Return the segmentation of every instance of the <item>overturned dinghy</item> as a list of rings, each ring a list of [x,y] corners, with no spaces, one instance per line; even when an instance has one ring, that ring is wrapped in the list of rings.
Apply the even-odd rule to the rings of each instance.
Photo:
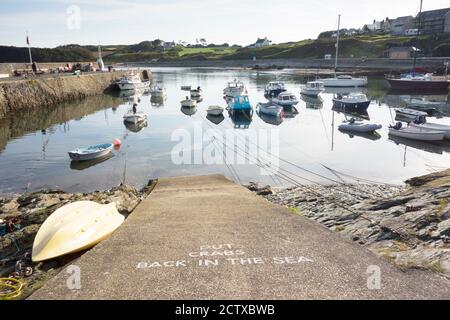
[[[82,201],[69,204],[55,211],[45,222],[41,227],[34,241],[32,253],[32,258],[33,262],[40,262],[89,249],[109,237],[124,221],[124,217],[118,212],[115,204],[101,205],[97,203],[88,201]]]

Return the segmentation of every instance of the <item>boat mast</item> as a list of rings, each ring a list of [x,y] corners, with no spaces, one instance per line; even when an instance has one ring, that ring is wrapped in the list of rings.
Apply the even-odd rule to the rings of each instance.
[[[339,49],[340,31],[340,22],[341,16],[339,13],[338,18],[338,24],[337,35],[336,50],[335,63],[334,74],[335,72],[335,77],[337,77],[337,73],[338,59]]]
[[[418,25],[418,29],[416,41],[416,46],[418,46],[419,41],[421,32],[422,22],[422,14],[423,4],[423,0],[421,0],[420,3],[420,8]],[[414,48],[414,56],[413,65],[412,74],[415,75],[415,71],[417,62],[417,54],[418,48]]]

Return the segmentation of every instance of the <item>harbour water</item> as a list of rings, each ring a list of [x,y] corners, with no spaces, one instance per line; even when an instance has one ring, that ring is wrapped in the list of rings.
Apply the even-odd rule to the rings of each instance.
[[[47,188],[57,188],[72,192],[85,192],[112,187],[124,182],[140,187],[155,178],[221,173],[241,184],[252,181],[278,186],[290,185],[288,181],[276,175],[262,174],[261,164],[228,162],[213,164],[195,160],[195,154],[202,154],[213,145],[219,155],[232,149],[245,158],[246,150],[252,150],[252,142],[246,142],[245,137],[253,132],[259,137],[257,150],[270,147],[269,151],[277,154],[283,160],[279,164],[283,174],[302,184],[317,183],[326,184],[335,181],[358,182],[374,182],[400,184],[408,178],[447,168],[450,161],[450,143],[431,144],[400,139],[390,140],[387,127],[395,122],[395,107],[401,106],[414,97],[442,103],[438,114],[428,121],[450,125],[450,104],[448,95],[419,96],[390,93],[383,79],[370,79],[368,89],[362,89],[373,101],[368,110],[371,122],[384,125],[379,136],[356,136],[341,132],[337,128],[347,115],[332,110],[332,99],[335,89],[322,93],[322,101],[304,99],[297,106],[298,114],[288,114],[281,122],[260,115],[255,111],[252,117],[234,119],[225,111],[223,119],[207,119],[206,109],[211,105],[226,106],[222,93],[228,81],[239,79],[247,86],[251,103],[255,109],[258,102],[265,102],[264,87],[270,80],[283,80],[290,91],[299,97],[300,84],[307,81],[294,70],[262,71],[212,69],[158,68],[152,70],[156,81],[162,83],[167,88],[167,99],[162,101],[147,94],[141,95],[138,110],[148,114],[148,125],[140,127],[123,125],[123,116],[131,106],[132,98],[123,94],[103,95],[51,108],[26,111],[11,115],[0,121],[0,196]],[[112,157],[83,164],[71,163],[67,152],[73,149],[100,143],[109,143],[118,138],[124,142],[120,150],[115,150]],[[203,100],[195,111],[182,110],[180,104],[187,94],[179,88],[185,85],[203,88]],[[172,151],[179,149],[182,133],[187,133],[193,139],[183,151],[192,153],[192,163],[176,163]],[[235,145],[220,149],[218,138],[230,133],[235,135]],[[270,146],[262,139],[264,135],[273,137]],[[200,140],[196,138],[200,131]]]

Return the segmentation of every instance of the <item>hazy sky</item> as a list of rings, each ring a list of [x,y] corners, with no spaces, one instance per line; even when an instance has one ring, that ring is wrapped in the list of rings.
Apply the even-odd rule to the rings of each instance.
[[[157,38],[167,40],[183,40],[194,44],[196,38],[206,38],[207,42],[238,44],[246,45],[254,42],[257,37],[268,37],[276,43],[317,37],[320,32],[337,28],[337,14],[342,13],[342,28],[361,27],[375,19],[394,18],[400,16],[418,14],[419,0],[230,0],[0,0],[0,45],[25,46],[26,30],[30,33],[31,46],[40,47],[52,47],[68,43],[91,44],[130,44]],[[450,0],[424,0],[424,10],[429,10],[450,7]]]

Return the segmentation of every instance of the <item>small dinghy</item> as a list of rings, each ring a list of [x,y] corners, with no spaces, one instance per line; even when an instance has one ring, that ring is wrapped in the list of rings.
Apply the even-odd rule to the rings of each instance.
[[[421,111],[411,109],[407,108],[404,108],[400,109],[396,109],[396,115],[404,119],[408,119],[412,121],[418,118],[422,117],[427,117],[428,115],[428,113]]]
[[[365,133],[369,133],[373,132],[382,128],[382,126],[380,125],[375,124],[365,123],[361,121],[357,121],[353,118],[349,121],[344,123],[339,126],[339,130],[344,131],[354,132]]]
[[[284,115],[284,111],[283,107],[274,104],[268,103],[260,103],[257,106],[258,111],[259,109],[259,113],[264,114],[270,116],[277,117],[281,117]]]
[[[113,144],[102,144],[98,145],[92,146],[85,148],[79,148],[69,152],[69,156],[71,160],[76,161],[86,161],[100,158],[105,157],[111,153],[113,149]]]
[[[193,99],[189,99],[189,97],[186,97],[186,99],[182,101],[181,102],[181,106],[184,108],[196,108],[197,106],[197,101]]]
[[[181,90],[184,91],[191,91],[191,88],[193,87],[189,86],[181,86]]]
[[[160,84],[156,84],[150,88],[150,93],[152,96],[161,97],[165,97],[166,95],[166,91],[165,87]]]
[[[191,99],[192,98],[193,98],[197,99],[202,97],[202,93],[203,93],[201,88],[199,87],[196,88],[198,89],[194,89],[190,90]]]
[[[115,204],[101,205],[97,203],[88,201],[81,201],[66,205],[54,212],[44,223],[39,230],[34,241],[32,253],[32,258],[33,262],[40,262],[89,249],[109,237],[124,221],[124,217],[118,212]]]
[[[446,133],[442,131],[428,130],[418,127],[413,126],[403,127],[401,121],[394,126],[389,127],[389,134],[393,136],[404,138],[421,141],[443,141]]]
[[[143,122],[147,120],[147,116],[145,113],[141,112],[135,112],[135,113],[131,110],[126,114],[123,116],[124,122],[136,124]]]
[[[219,116],[223,114],[224,110],[225,109],[219,106],[209,106],[207,110],[207,114],[211,116]]]

